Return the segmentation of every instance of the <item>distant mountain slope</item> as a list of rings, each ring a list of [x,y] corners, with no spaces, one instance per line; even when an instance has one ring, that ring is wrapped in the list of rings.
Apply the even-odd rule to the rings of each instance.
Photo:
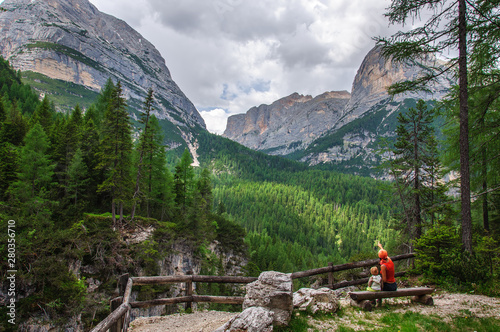
[[[441,99],[446,93],[451,83],[449,78],[444,77],[431,86],[432,93],[415,93],[399,95],[392,98],[387,93],[387,87],[394,83],[417,77],[423,70],[440,64],[439,60],[430,57],[420,64],[399,64],[383,58],[377,46],[367,54],[358,71],[353,83],[351,94],[345,92],[327,93],[313,99],[296,94],[281,99],[270,105],[262,105],[251,109],[245,114],[230,117],[224,135],[250,148],[271,154],[280,155],[312,165],[326,165],[348,173],[367,175],[374,175],[374,168],[379,162],[377,151],[380,138],[393,136],[396,123],[396,115],[414,105],[416,100],[421,98],[428,101]],[[313,100],[323,99],[312,106]],[[328,99],[333,94],[339,98]]]
[[[87,0],[5,0],[0,6],[6,11],[0,11],[0,54],[11,63],[16,70],[42,74],[41,78],[34,78],[33,83],[38,80],[70,82],[96,92],[103,86],[108,78],[121,81],[130,105],[136,109],[140,109],[148,88],[153,87],[158,104],[157,116],[173,124],[172,129],[179,131],[178,136],[189,136],[184,128],[205,127],[204,121],[194,106],[173,80],[162,56],[154,46],[122,20],[100,12]],[[81,92],[73,92],[69,86],[67,93],[82,96]],[[75,106],[60,104],[61,109]]]

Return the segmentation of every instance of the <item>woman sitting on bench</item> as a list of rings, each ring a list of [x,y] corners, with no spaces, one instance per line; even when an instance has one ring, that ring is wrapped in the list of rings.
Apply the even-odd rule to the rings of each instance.
[[[381,272],[383,283],[383,287],[382,291],[397,291],[397,284],[394,276],[395,274],[394,264],[388,255],[387,251],[383,249],[381,244],[379,241],[378,245],[380,249],[378,253],[379,259],[380,257]]]

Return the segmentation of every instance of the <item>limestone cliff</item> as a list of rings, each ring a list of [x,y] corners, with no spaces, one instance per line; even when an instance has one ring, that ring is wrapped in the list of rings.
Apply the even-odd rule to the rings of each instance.
[[[224,133],[225,136],[255,150],[265,150],[272,154],[285,155],[293,152],[298,149],[303,149],[315,139],[319,137],[333,126],[339,118],[342,110],[348,101],[350,94],[346,91],[327,92],[314,98],[310,95],[305,96],[295,93],[279,100],[269,105],[263,105],[251,108],[246,114],[240,114],[229,117],[227,127]]]
[[[158,100],[157,115],[160,119],[167,119],[175,125],[183,127],[205,126],[204,122],[197,110],[172,79],[164,59],[154,46],[122,20],[100,12],[87,0],[6,0],[0,5],[3,9],[0,13],[0,54],[12,64],[15,69],[37,72],[52,78],[74,83],[98,92],[110,76],[115,82],[120,80],[128,100],[135,100],[138,105],[142,104],[148,88],[152,87]]]

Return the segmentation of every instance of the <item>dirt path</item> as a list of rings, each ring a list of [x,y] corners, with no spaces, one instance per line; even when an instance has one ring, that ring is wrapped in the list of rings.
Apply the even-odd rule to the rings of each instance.
[[[427,306],[410,302],[407,298],[384,299],[396,312],[414,311],[422,314],[439,316],[447,322],[452,317],[460,315],[471,315],[477,317],[495,317],[500,319],[500,299],[478,295],[440,293],[433,295],[434,306]],[[131,332],[158,332],[162,331],[173,332],[210,332],[221,326],[237,313],[232,313],[212,311],[205,311],[189,314],[180,314],[158,317],[139,318],[131,323]],[[352,314],[329,320],[316,320],[311,317],[309,323],[321,331],[334,331],[340,326],[350,327],[356,330],[363,330],[363,327],[352,323],[358,322],[360,317],[365,315],[356,308],[351,307],[347,298],[343,298],[339,300],[343,308],[351,308]],[[376,321],[385,312],[376,309],[369,314],[370,319]]]

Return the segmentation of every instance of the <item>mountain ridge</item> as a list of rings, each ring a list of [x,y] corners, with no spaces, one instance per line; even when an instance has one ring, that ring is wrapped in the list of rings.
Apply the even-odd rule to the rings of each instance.
[[[173,80],[162,56],[154,46],[125,22],[110,15],[102,13],[87,0],[49,0],[45,1],[35,0],[6,0],[0,5],[5,11],[0,12],[1,29],[0,46],[0,54],[11,63],[16,70],[37,72],[48,77],[78,84],[97,92],[109,78],[122,83],[126,97],[140,107],[149,87],[153,88],[158,102],[156,113],[158,118],[167,120],[178,127],[206,127],[203,119],[195,107]]]

